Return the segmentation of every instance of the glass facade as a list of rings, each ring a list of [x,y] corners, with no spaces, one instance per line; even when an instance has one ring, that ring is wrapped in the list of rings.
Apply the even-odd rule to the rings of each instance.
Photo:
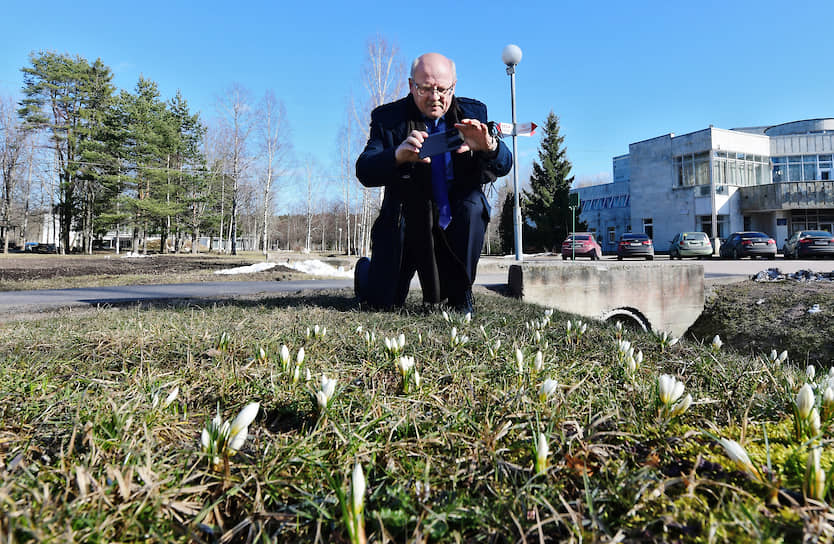
[[[717,186],[727,185],[740,186],[760,185],[770,182],[768,175],[769,162],[768,157],[737,152],[713,151],[713,178]],[[710,185],[709,169],[710,151],[699,152],[675,157],[675,166],[677,174],[677,186],[684,187]]]
[[[765,184],[771,182],[767,173],[770,165],[768,157],[764,156],[733,152],[713,151],[713,174],[716,185],[748,186]]]
[[[832,154],[825,155],[801,155],[774,157],[771,159],[772,167],[772,178],[774,183],[778,182],[799,181],[827,181],[832,179],[831,175],[832,167]]]

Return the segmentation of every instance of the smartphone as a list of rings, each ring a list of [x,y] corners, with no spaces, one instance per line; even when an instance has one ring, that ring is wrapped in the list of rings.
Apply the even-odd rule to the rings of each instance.
[[[454,128],[448,130],[430,135],[423,141],[419,154],[420,158],[430,157],[458,149],[465,142],[459,130]]]

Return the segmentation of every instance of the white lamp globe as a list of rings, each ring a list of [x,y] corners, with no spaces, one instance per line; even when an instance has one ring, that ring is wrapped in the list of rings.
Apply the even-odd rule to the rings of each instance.
[[[522,50],[518,46],[513,44],[509,44],[503,49],[502,54],[502,60],[505,64],[509,66],[513,66],[519,64],[522,58]]]

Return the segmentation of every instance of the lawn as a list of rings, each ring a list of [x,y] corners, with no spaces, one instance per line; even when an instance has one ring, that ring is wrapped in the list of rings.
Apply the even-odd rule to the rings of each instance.
[[[475,318],[425,309],[413,298],[404,312],[360,312],[346,290],[198,306],[192,304],[111,309],[3,324],[0,342],[0,541],[306,542],[372,542],[791,541],[832,538],[830,426],[834,400],[827,371],[765,351],[755,353],[591,323],[492,294],[479,293]],[[223,427],[242,411],[252,417]]]

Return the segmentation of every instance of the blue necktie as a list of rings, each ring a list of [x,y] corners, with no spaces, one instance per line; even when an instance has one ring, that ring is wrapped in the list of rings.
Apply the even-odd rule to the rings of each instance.
[[[442,153],[431,157],[432,183],[432,190],[434,199],[438,207],[439,213],[439,226],[445,230],[448,226],[451,220],[451,213],[448,192],[446,174],[446,153]],[[439,122],[436,124],[430,121],[427,123],[430,133],[435,133],[439,131]]]

